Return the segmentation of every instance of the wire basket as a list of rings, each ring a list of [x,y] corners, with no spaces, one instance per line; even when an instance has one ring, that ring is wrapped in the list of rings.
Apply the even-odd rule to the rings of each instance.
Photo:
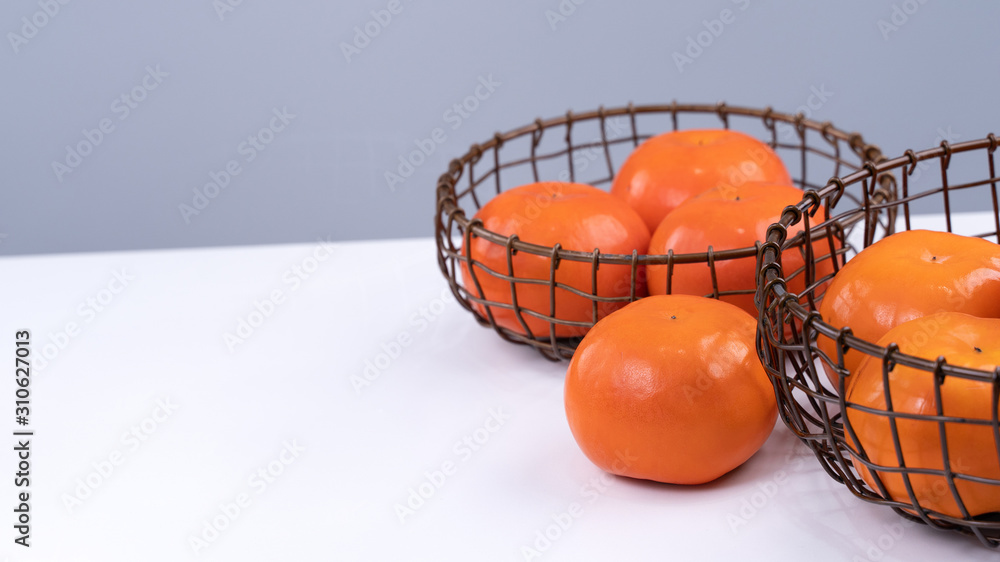
[[[833,178],[823,189],[808,191],[803,201],[784,210],[779,222],[770,227],[758,261],[758,351],[775,387],[781,419],[815,454],[828,474],[862,500],[888,506],[906,518],[940,529],[954,530],[977,537],[984,545],[995,548],[1000,544],[1000,513],[973,513],[966,507],[1000,494],[1000,426],[997,415],[1000,392],[1000,370],[991,372],[949,365],[946,357],[927,359],[901,353],[896,343],[883,347],[854,335],[848,327],[836,327],[824,322],[818,310],[824,286],[821,281],[805,294],[789,294],[786,283],[801,272],[785,272],[777,260],[789,227],[809,218],[824,202],[835,201],[854,189],[868,194],[883,176],[893,174],[900,177],[900,198],[886,202],[863,196],[861,204],[825,217],[800,233],[806,242],[838,236],[843,221],[861,217],[854,235],[843,239],[845,249],[834,258],[834,272],[858,251],[897,230],[929,229],[975,236],[1000,243],[1000,207],[998,203],[998,178],[994,158],[998,139],[991,133],[987,138],[953,145],[944,140],[938,147],[871,164],[841,178]],[[867,363],[880,362],[883,376],[879,389],[885,396],[881,409],[852,402],[845,395],[845,378],[851,374],[843,359],[850,350],[870,356]],[[893,397],[889,375],[897,365],[928,373],[926,381],[933,388],[936,416],[909,412],[902,396]],[[941,396],[949,381],[961,380],[982,383],[982,400],[992,400],[990,419],[958,416]],[[874,416],[889,429],[882,451],[891,451],[891,462],[876,463],[857,438],[857,421],[863,416]],[[934,436],[932,454],[937,458],[940,445],[940,468],[906,460],[913,433],[900,436],[925,422]],[[961,465],[958,447],[965,447],[969,433],[993,443],[981,450],[981,459],[989,465],[996,461],[996,478]],[[819,338],[829,338],[836,343],[834,357],[822,351]],[[960,215],[954,212],[957,205],[985,210],[976,215]],[[840,382],[836,390],[823,371],[835,373]],[[876,220],[893,214],[897,210],[898,224]],[[856,466],[863,465],[867,482]]]
[[[668,294],[675,264],[703,264],[711,270],[712,292],[704,296],[754,295],[753,287],[734,289],[717,286],[715,265],[728,260],[756,259],[759,243],[753,247],[689,254],[643,255],[604,254],[599,248],[587,253],[540,245],[487,230],[473,215],[493,196],[521,184],[542,181],[564,181],[584,183],[607,189],[629,153],[643,141],[664,131],[697,128],[721,128],[738,130],[765,142],[781,157],[796,185],[803,189],[819,189],[829,178],[858,170],[867,162],[879,162],[883,156],[877,147],[866,143],[859,133],[849,133],[799,114],[780,113],[772,110],[713,104],[696,105],[672,103],[663,105],[629,106],[563,115],[494,135],[489,141],[473,145],[466,154],[450,162],[449,170],[438,179],[435,231],[439,265],[458,301],[483,325],[492,327],[503,340],[534,347],[550,360],[569,359],[585,333],[599,318],[598,309],[621,305],[639,299],[646,265],[666,265]],[[470,269],[480,269],[510,284],[512,302],[489,301],[476,286],[466,286],[459,273],[463,263]],[[594,309],[589,321],[572,321],[554,317],[557,288],[591,300]],[[630,267],[630,288],[621,296],[598,296],[596,271],[603,266]],[[507,255],[507,270],[496,271],[462,254],[472,237],[484,238]],[[568,262],[580,262],[590,267],[593,281],[589,291],[556,282],[556,269]],[[513,269],[513,256],[522,252],[547,259],[551,269],[546,279],[518,277]],[[518,304],[516,288],[530,284],[549,286],[550,310],[533,310]],[[511,310],[520,322],[524,334],[499,325],[491,311],[495,309]],[[549,330],[532,332],[523,319],[529,316],[544,321]],[[556,326],[571,326],[580,332],[580,337],[556,337]],[[888,177],[877,197],[890,197],[893,186]],[[848,194],[846,205],[855,195]]]

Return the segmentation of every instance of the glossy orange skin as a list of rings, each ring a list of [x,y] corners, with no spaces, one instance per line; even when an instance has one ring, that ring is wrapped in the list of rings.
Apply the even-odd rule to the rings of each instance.
[[[647,251],[650,234],[639,216],[626,204],[604,191],[588,185],[559,182],[541,182],[510,189],[493,198],[475,214],[486,229],[507,236],[516,233],[522,241],[549,247],[561,243],[563,249],[590,252],[597,248],[604,254],[631,254],[634,250],[643,255]],[[519,306],[548,316],[551,311],[549,281],[551,258],[520,252],[512,257],[514,276],[542,280],[547,284],[517,283],[516,293]],[[483,291],[478,292],[466,262],[462,262],[461,272],[464,286],[473,294],[496,302],[511,303],[510,283],[491,274],[478,265],[473,268]],[[597,271],[597,295],[605,297],[629,296],[631,285],[631,266],[603,264]],[[592,322],[593,304],[591,300],[561,288],[555,288],[555,317],[563,320]],[[462,254],[471,257],[493,271],[504,274],[508,272],[506,247],[475,236],[469,248],[462,247]],[[592,289],[592,264],[565,260],[558,265],[555,281],[591,294]],[[526,334],[513,310],[490,306],[497,324],[521,334]],[[534,337],[549,338],[550,323],[525,313],[521,314]],[[583,336],[587,328],[557,324],[554,331],[557,337]],[[628,303],[599,303],[598,318],[604,317]],[[638,275],[637,297],[645,296],[644,275]],[[476,310],[485,317],[487,307],[475,303]]]
[[[699,484],[712,481],[744,463],[762,446],[774,427],[777,414],[774,392],[755,351],[755,320],[735,306],[712,299],[683,295],[669,295],[644,298],[604,318],[585,336],[570,363],[565,382],[565,406],[570,429],[583,452],[599,468],[618,475],[677,484]]]
[[[938,312],[953,311],[980,317],[1000,317],[1000,246],[982,239],[935,231],[914,230],[896,233],[875,243],[847,262],[830,284],[820,306],[820,313],[825,321],[835,327],[850,327],[856,336],[875,343],[892,328],[905,322]],[[817,342],[820,349],[836,363],[837,352],[835,340],[820,335]],[[852,374],[857,369],[865,355],[850,349],[844,358],[845,366]],[[835,387],[839,384],[838,377],[824,362],[828,377]],[[851,385],[849,376],[845,388]]]
[[[614,179],[611,193],[623,199],[639,212],[651,232],[655,230],[664,217],[684,201],[697,194],[721,185],[735,186],[752,181],[786,184],[791,184],[791,179],[781,160],[768,145],[746,134],[731,130],[705,129],[668,132],[648,139],[635,149],[626,160]]]
[[[901,324],[888,331],[878,343],[883,347],[895,342],[903,353],[933,360],[942,355],[952,365],[992,371],[1000,364],[1000,319],[985,319],[954,312],[943,312]],[[949,460],[952,470],[962,474],[1000,480],[1000,460],[991,426],[962,423],[946,423],[946,431]],[[897,365],[889,374],[889,385],[894,411],[931,416],[937,415],[933,373]],[[938,422],[897,418],[897,427],[905,465],[909,468],[944,469]],[[992,392],[990,383],[950,377],[941,385],[941,399],[944,415],[979,420],[991,420]],[[899,467],[888,417],[848,408],[848,418],[870,461],[886,467]],[[881,359],[865,356],[847,396],[847,401],[886,411]],[[919,504],[924,508],[957,517],[963,517],[945,478],[941,476],[911,474],[910,481]],[[1000,510],[1000,486],[955,479],[958,492],[970,515],[974,516]],[[903,502],[911,502],[901,474],[878,472],[891,498]],[[870,471],[855,458],[854,465],[862,477],[874,490],[878,491]]]
[[[676,254],[705,253],[711,245],[715,251],[749,248],[766,238],[767,228],[777,221],[785,207],[800,203],[804,192],[792,186],[754,182],[734,187],[729,186],[712,188],[684,202],[664,219],[651,237],[649,254],[666,254],[670,248]],[[756,318],[753,291],[756,285],[756,256],[715,262],[718,291],[747,290],[750,294],[724,295],[720,299],[738,306]],[[671,286],[671,293],[707,296],[713,293],[711,271],[706,263],[674,264]],[[649,294],[666,294],[668,269],[666,265],[649,265],[647,269]],[[798,248],[790,248],[783,253],[782,262],[785,271],[792,272],[804,266],[803,252]],[[813,242],[814,254],[818,257],[830,254],[829,242],[824,238]],[[798,294],[805,290],[805,275],[798,275],[788,283],[788,289]],[[817,277],[828,275],[833,269],[831,260],[825,259],[817,263]],[[803,230],[803,222],[789,228],[789,239]]]

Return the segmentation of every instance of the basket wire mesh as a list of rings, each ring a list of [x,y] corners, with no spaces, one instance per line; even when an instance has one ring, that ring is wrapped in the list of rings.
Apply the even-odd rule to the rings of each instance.
[[[979,427],[992,432],[993,444],[980,453],[995,462],[1000,475],[1000,425],[997,414],[1000,403],[1000,370],[985,371],[949,365],[946,357],[923,358],[902,353],[896,343],[883,347],[854,335],[849,327],[833,326],[823,321],[818,309],[824,287],[823,278],[804,294],[790,294],[787,282],[802,272],[783,272],[779,258],[789,227],[806,221],[805,244],[818,237],[845,241],[844,251],[836,254],[833,273],[858,251],[898,230],[909,230],[929,225],[913,210],[934,211],[943,219],[930,228],[973,236],[1000,243],[1000,211],[995,154],[998,139],[991,133],[987,138],[952,145],[945,141],[938,147],[868,164],[848,175],[834,178],[821,189],[808,191],[802,203],[786,208],[761,245],[758,264],[758,350],[776,391],[781,419],[815,454],[828,474],[862,500],[891,507],[900,515],[938,529],[953,530],[976,537],[982,544],[995,549],[1000,543],[1000,513],[970,514],[971,484],[1000,488],[1000,479],[966,472],[954,462],[955,430]],[[852,373],[845,366],[844,355],[853,349],[881,362],[885,408],[873,408],[845,399],[845,378]],[[932,416],[894,409],[889,374],[899,365],[932,375],[936,414]],[[941,452],[941,469],[907,465],[899,430],[903,423],[935,423]],[[988,387],[991,416],[986,419],[963,417],[945,411],[942,391],[950,380],[976,381]],[[888,420],[896,464],[874,463],[859,440],[852,418],[864,413]],[[854,208],[846,208],[809,225],[810,214],[854,189],[870,194],[881,178],[891,175],[900,177],[898,199],[878,201],[864,194]],[[986,211],[992,229],[985,232],[968,231],[977,221],[964,221],[954,210],[956,200]],[[958,515],[931,510],[929,498],[954,501]],[[881,474],[902,478],[906,497],[890,493]],[[843,222],[861,217],[855,236],[842,238]],[[822,336],[836,341],[836,357],[823,352],[817,343]],[[915,484],[921,477],[936,482],[928,494]],[[825,382],[824,368],[837,373],[837,389]],[[859,475],[856,462],[865,467],[875,485],[870,485]],[[916,282],[900,277],[900,283]]]
[[[645,265],[667,265],[667,290],[669,294],[675,265],[700,263],[711,270],[712,291],[704,296],[754,295],[754,287],[732,288],[718,286],[715,265],[728,260],[756,260],[760,243],[748,248],[716,250],[709,246],[703,253],[654,255],[602,253],[599,247],[589,251],[572,251],[559,246],[543,246],[488,230],[474,215],[490,198],[517,185],[541,181],[581,182],[606,189],[629,152],[648,138],[667,131],[697,128],[722,128],[742,131],[766,143],[783,159],[796,185],[805,190],[821,188],[831,176],[845,175],[883,158],[878,147],[866,143],[860,134],[844,132],[831,124],[773,110],[714,104],[671,104],[605,108],[543,120],[492,137],[489,141],[473,145],[466,154],[450,162],[448,171],[438,179],[435,230],[439,266],[459,302],[483,325],[490,327],[504,340],[533,347],[551,360],[569,359],[586,330],[601,317],[601,312],[642,297],[638,289],[644,282]],[[628,266],[630,289],[622,296],[599,296],[596,272],[601,266]],[[844,200],[829,201],[826,215],[839,204],[861,205],[893,198],[895,184],[887,174],[876,189],[842,193]],[[573,321],[555,317],[555,300],[566,291],[592,301],[592,314],[588,321]],[[463,254],[473,237],[486,239],[507,255],[506,268],[499,271]],[[463,264],[471,270],[503,280],[510,286],[510,301],[485,299],[479,280],[464,284],[460,271]],[[555,281],[557,269],[566,262],[583,262],[592,267],[591,287],[576,287]],[[545,279],[517,276],[512,259],[520,252],[549,259],[549,274]],[[518,286],[541,285],[549,287],[549,305],[546,310],[533,310],[517,303]],[[512,310],[521,328],[521,332],[498,325],[492,310]],[[556,337],[556,325],[577,328],[581,337]],[[531,331],[527,324],[528,317],[545,321],[548,331]],[[789,239],[789,248],[801,242]],[[805,246],[802,251],[808,254],[814,250]],[[844,238],[846,231],[834,234]]]

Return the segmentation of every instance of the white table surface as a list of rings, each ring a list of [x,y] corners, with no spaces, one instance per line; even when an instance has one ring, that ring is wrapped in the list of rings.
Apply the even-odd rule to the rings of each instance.
[[[606,476],[583,456],[569,432],[561,402],[565,363],[551,363],[530,349],[503,342],[453,301],[440,301],[446,285],[437,268],[432,239],[330,244],[328,259],[311,261],[320,244],[0,258],[0,349],[13,363],[15,330],[31,329],[34,356],[71,321],[80,327],[57,354],[32,374],[31,549],[14,545],[14,368],[0,379],[0,428],[9,435],[0,457],[1,557],[12,561],[345,560],[995,560],[996,555],[969,538],[909,524],[888,509],[863,503],[831,479],[780,423],[760,452],[742,467],[707,486],[680,487]],[[223,337],[277,289],[285,298],[243,344],[230,351]],[[221,509],[241,496],[245,508],[197,555],[190,542]],[[401,523],[396,507],[442,466],[452,469],[440,487]],[[375,361],[385,342],[409,341],[368,386],[355,388],[368,360]],[[65,505],[79,485],[112,457],[121,463],[72,511]],[[537,556],[522,550],[572,507],[576,515]],[[126,433],[144,422],[149,434],[140,442]],[[319,264],[294,286],[295,269]],[[173,414],[157,411],[157,399],[177,405]],[[467,435],[484,442],[474,451],[460,443]],[[111,280],[123,272],[132,278],[124,288]],[[270,465],[276,477],[250,479]],[[88,298],[105,300],[98,313],[86,303]],[[487,423],[492,411],[509,420]],[[287,442],[305,450],[283,454]]]

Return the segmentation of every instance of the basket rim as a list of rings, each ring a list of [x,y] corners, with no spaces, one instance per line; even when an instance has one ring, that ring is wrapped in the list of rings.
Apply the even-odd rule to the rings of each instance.
[[[885,161],[885,157],[878,146],[866,142],[860,133],[845,131],[836,127],[829,121],[822,122],[807,118],[802,112],[792,114],[774,111],[772,107],[758,108],[743,106],[732,106],[723,101],[713,104],[682,104],[675,100],[668,104],[635,105],[632,101],[626,105],[608,109],[602,105],[596,110],[579,113],[568,111],[564,115],[547,119],[538,118],[532,123],[502,133],[498,132],[487,142],[473,144],[466,153],[450,162],[448,172],[440,176],[437,185],[438,215],[458,223],[458,227],[466,232],[466,238],[473,235],[501,246],[511,245],[513,251],[568,261],[623,265],[641,264],[658,265],[699,263],[757,257],[761,248],[760,241],[755,246],[715,251],[710,248],[707,252],[676,254],[670,249],[667,254],[624,254],[602,253],[596,248],[592,252],[569,250],[558,247],[538,245],[520,240],[516,235],[505,236],[485,228],[478,219],[470,219],[456,200],[455,187],[465,166],[479,161],[485,151],[500,148],[507,141],[554,127],[567,126],[568,132],[574,122],[598,119],[602,122],[609,117],[627,116],[634,119],[637,114],[670,113],[676,128],[678,113],[718,114],[725,129],[729,129],[729,116],[759,117],[767,125],[768,121],[789,123],[794,126],[801,139],[807,129],[819,132],[828,143],[835,145],[842,140],[864,163]],[[793,244],[802,237],[796,236],[786,244]],[[631,135],[636,143],[637,136]]]
[[[991,383],[1000,380],[1000,365],[994,371],[949,365],[943,356],[932,360],[900,352],[895,344],[883,346],[854,335],[849,327],[837,328],[823,320],[818,311],[810,311],[784,287],[783,269],[777,257],[786,237],[787,228],[800,220],[802,214],[811,212],[825,198],[836,198],[848,186],[871,179],[868,185],[870,190],[881,175],[902,169],[906,175],[912,175],[920,161],[940,159],[944,170],[948,168],[952,154],[968,152],[985,149],[991,154],[998,148],[998,138],[992,131],[986,137],[954,144],[943,141],[937,147],[916,151],[909,149],[900,156],[875,162],[868,162],[860,169],[841,178],[832,178],[821,190],[806,190],[806,196],[798,204],[786,207],[778,221],[770,226],[765,240],[761,245],[758,267],[757,302],[763,304],[768,292],[773,293],[775,304],[779,303],[799,320],[803,322],[803,330],[811,328],[820,334],[836,341],[841,349],[846,346],[891,363],[938,374]],[[875,204],[869,208],[874,211],[900,204],[902,199]],[[759,328],[763,325],[762,319],[767,313],[766,309],[760,311]],[[766,334],[765,339],[770,340],[771,334]]]

